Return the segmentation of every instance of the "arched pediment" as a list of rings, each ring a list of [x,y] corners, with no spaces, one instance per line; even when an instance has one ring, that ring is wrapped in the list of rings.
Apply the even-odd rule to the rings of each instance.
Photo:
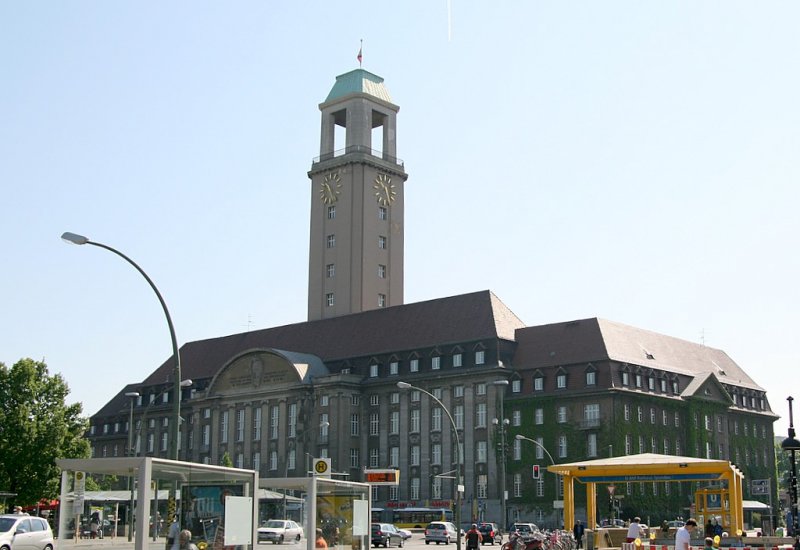
[[[329,371],[320,358],[314,355],[275,349],[258,349],[245,351],[233,358],[220,369],[210,384],[209,394],[226,394],[258,392],[309,384],[316,378],[329,375]]]

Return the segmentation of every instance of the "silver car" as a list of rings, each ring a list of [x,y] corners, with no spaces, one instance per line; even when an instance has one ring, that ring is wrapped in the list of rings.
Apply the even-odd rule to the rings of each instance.
[[[0,549],[21,550],[53,550],[54,542],[52,531],[47,521],[43,518],[27,515],[9,514],[0,516]]]
[[[281,544],[285,542],[299,542],[303,535],[303,531],[299,524],[291,520],[270,520],[257,529],[257,542],[271,542],[274,544]]]
[[[431,542],[450,544],[451,541],[456,541],[458,538],[458,532],[454,524],[450,522],[438,521],[428,523],[425,529],[425,543],[430,544]]]

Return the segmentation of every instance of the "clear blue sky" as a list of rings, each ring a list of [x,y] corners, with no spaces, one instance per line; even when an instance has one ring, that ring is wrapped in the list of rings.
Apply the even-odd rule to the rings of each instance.
[[[58,236],[69,230],[120,249],[137,261],[158,285],[171,310],[180,343],[305,320],[311,161],[319,152],[319,110],[337,75],[357,67],[359,40],[364,39],[364,68],[382,76],[399,107],[398,154],[406,163],[406,303],[490,288],[529,325],[597,316],[723,349],[767,390],[773,409],[783,416],[775,431],[785,435],[788,394],[798,397],[800,236],[800,3],[720,1],[451,1],[380,2],[119,2],[0,2],[0,173],[3,245],[0,278],[0,360],[10,365],[22,357],[45,358],[52,372],[61,372],[88,414],[94,413],[125,384],[140,381],[171,354],[167,327],[156,298],[139,274],[120,259],[98,248],[65,245]]]

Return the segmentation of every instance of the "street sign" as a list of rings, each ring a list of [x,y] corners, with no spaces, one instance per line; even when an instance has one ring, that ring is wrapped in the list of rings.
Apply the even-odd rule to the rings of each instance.
[[[766,495],[770,494],[770,479],[755,479],[751,481],[751,495]]]
[[[331,476],[331,458],[314,458],[313,469],[314,475],[327,477]]]
[[[609,495],[613,496],[616,488],[615,485],[611,484],[612,485],[608,485],[607,488]]]

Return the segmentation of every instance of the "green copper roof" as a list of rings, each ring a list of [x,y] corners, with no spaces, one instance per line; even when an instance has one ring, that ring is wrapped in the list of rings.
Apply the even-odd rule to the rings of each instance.
[[[391,103],[391,98],[388,90],[384,84],[384,79],[363,69],[356,69],[336,77],[336,82],[324,102],[328,102],[354,93],[363,93]]]

